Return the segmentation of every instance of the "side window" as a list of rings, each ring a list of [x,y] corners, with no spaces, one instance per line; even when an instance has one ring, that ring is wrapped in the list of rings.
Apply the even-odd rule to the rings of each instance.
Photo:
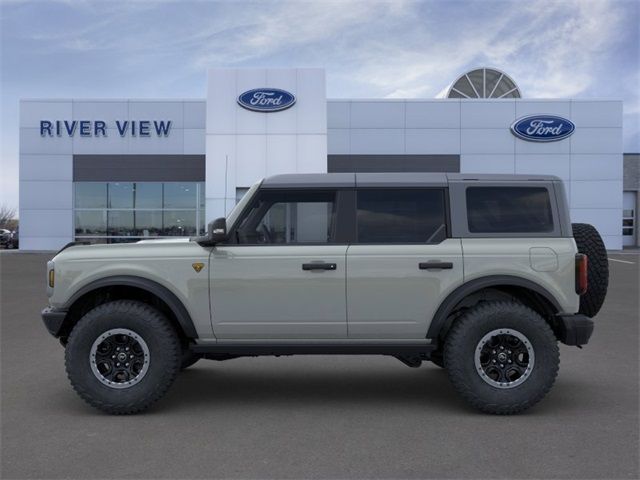
[[[236,234],[236,239],[239,244],[294,244],[331,243],[335,240],[336,195],[335,191],[270,191],[266,190],[259,193],[258,197],[253,206],[240,221]]]
[[[468,226],[470,232],[475,233],[539,233],[550,232],[554,230],[554,226],[550,199],[548,190],[543,187],[501,187],[467,187],[466,192],[466,199]]]
[[[357,191],[357,234],[359,243],[438,243],[446,238],[446,231],[445,194],[444,189],[431,188],[433,189],[363,189]]]

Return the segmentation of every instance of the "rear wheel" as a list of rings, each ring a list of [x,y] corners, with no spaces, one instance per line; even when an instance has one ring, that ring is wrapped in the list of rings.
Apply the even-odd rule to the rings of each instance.
[[[65,363],[68,376],[74,389],[90,405],[111,414],[130,414],[143,411],[164,395],[174,380],[180,368],[181,352],[178,336],[169,321],[157,310],[141,301],[119,300],[100,305],[87,313],[74,327],[68,339],[65,352]]]
[[[517,302],[486,302],[469,310],[454,324],[446,338],[444,350],[444,363],[453,386],[472,406],[484,412],[496,414],[514,414],[533,406],[545,396],[554,383],[559,368],[559,352],[556,338],[546,321],[536,312]]]
[[[442,353],[443,352],[439,350],[434,352],[430,355],[429,360],[435,365],[441,368],[444,368],[444,358]]]

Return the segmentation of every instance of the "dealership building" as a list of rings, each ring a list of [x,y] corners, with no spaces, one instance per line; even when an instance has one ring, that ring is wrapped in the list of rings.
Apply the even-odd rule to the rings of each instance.
[[[286,69],[211,69],[208,73],[206,98],[185,100],[113,99],[50,99],[22,100],[20,106],[20,248],[27,250],[55,250],[72,241],[119,242],[170,236],[192,236],[204,231],[208,222],[227,213],[258,178],[283,173],[348,172],[432,172],[552,174],[564,180],[573,221],[595,224],[609,249],[619,249],[626,245],[637,245],[638,175],[638,155],[628,155],[629,168],[623,168],[622,130],[623,106],[621,100],[561,99],[525,99],[514,81],[505,73],[492,69],[476,69],[455,80],[442,99],[326,99],[325,70],[312,68]]]

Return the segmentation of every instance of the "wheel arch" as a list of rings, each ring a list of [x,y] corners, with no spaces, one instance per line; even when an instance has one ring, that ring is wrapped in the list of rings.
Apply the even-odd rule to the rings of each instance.
[[[166,287],[150,279],[131,275],[120,275],[102,278],[89,283],[82,287],[69,298],[63,308],[68,311],[60,337],[67,336],[73,326],[87,310],[109,300],[127,298],[145,301],[154,305],[164,312],[183,338],[191,339],[198,338],[198,335],[190,315],[183,303],[175,294]]]
[[[540,313],[550,324],[555,331],[553,317],[561,311],[560,304],[547,289],[532,281],[521,277],[506,275],[493,275],[472,280],[459,286],[442,301],[433,317],[427,333],[427,338],[436,340],[444,337],[455,319],[455,314],[464,304],[465,300],[475,296],[481,302],[483,292],[499,292],[504,295],[514,297]]]

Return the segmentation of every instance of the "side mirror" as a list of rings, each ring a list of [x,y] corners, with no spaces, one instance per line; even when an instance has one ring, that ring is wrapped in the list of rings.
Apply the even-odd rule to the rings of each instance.
[[[208,240],[213,244],[219,243],[225,241],[227,238],[226,217],[220,217],[213,221],[208,224]]]

